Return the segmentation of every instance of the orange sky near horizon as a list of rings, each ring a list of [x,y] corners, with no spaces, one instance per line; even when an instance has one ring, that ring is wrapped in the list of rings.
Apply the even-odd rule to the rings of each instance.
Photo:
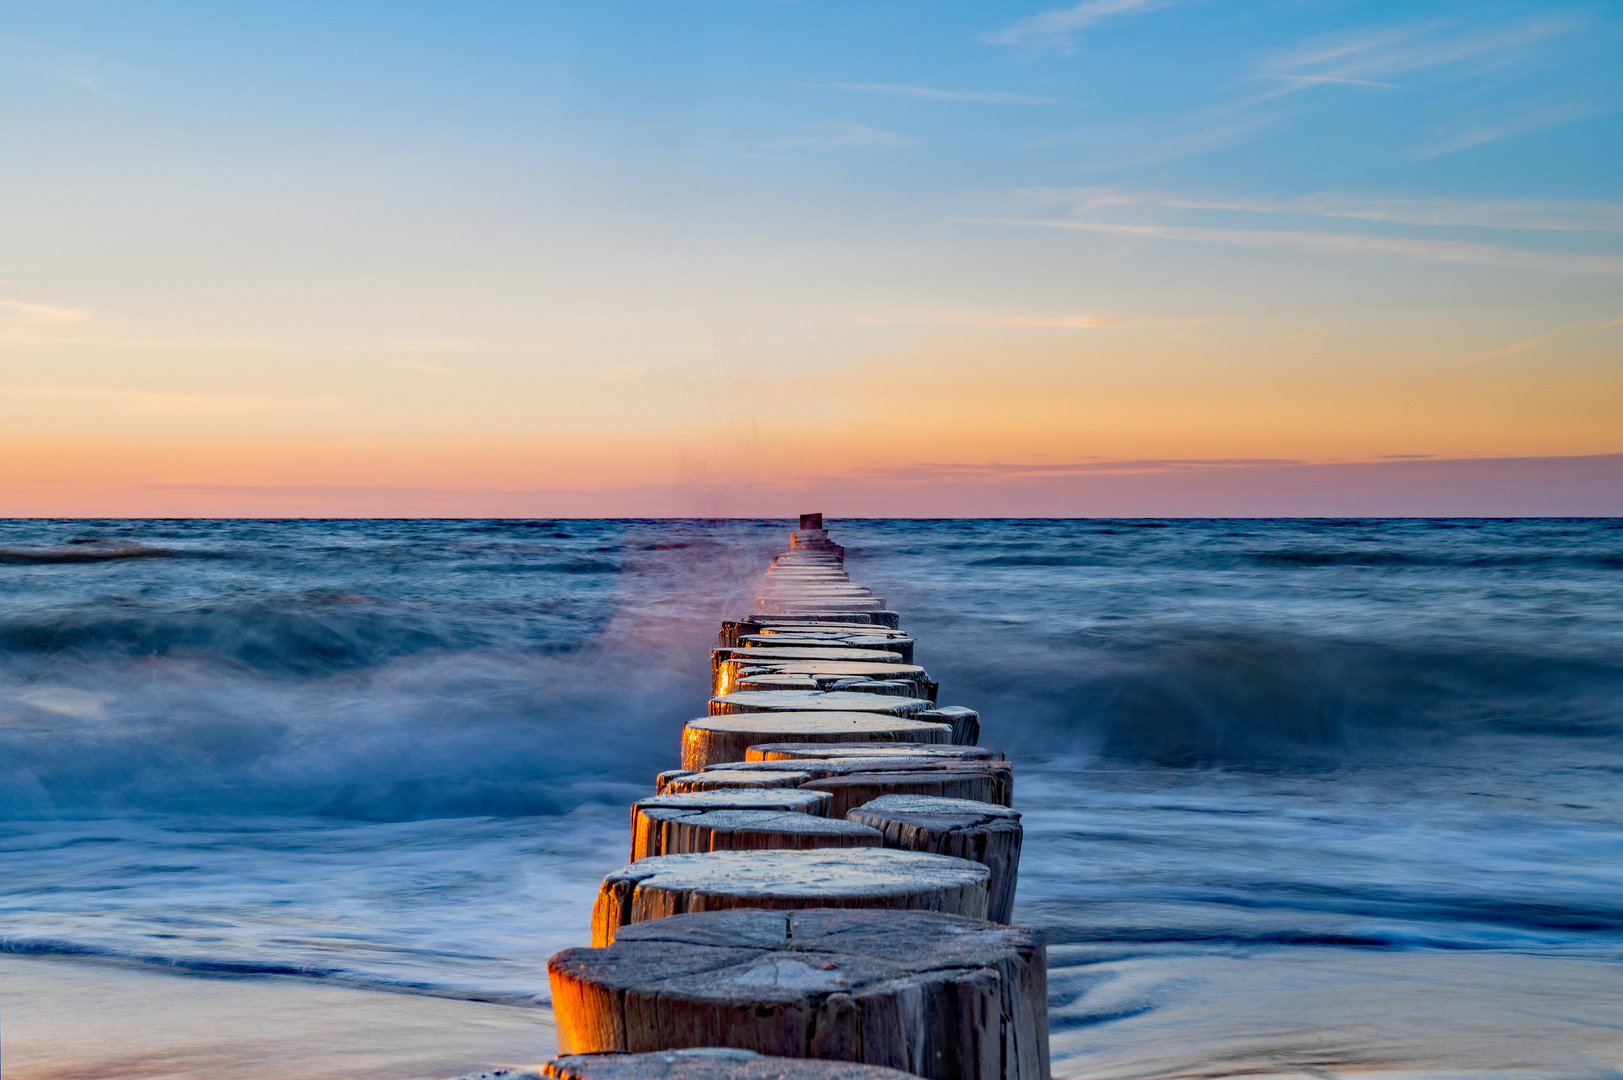
[[[1084,32],[999,32],[995,13],[944,9],[913,70],[882,79],[869,69],[901,62],[878,35],[869,54],[844,32],[845,13],[754,9],[667,32],[700,35],[673,59],[663,39],[627,40],[607,9],[490,9],[480,18],[343,16],[314,39],[298,15],[258,9],[197,15],[157,4],[141,18],[109,8],[100,22],[33,16],[32,36],[0,49],[0,91],[17,103],[13,153],[1,160],[0,515],[335,513],[351,489],[387,489],[389,513],[547,512],[543,496],[504,502],[492,492],[577,492],[558,506],[681,507],[681,492],[737,490],[728,512],[768,512],[765,492],[820,491],[968,465],[977,475],[1121,460],[1349,462],[1607,455],[1623,451],[1623,229],[1605,82],[1565,81],[1587,49],[1583,24],[1436,23],[1357,27],[1291,8],[1266,28],[1211,7],[1114,6]],[[989,512],[996,487],[967,481],[928,504],[944,514]],[[1573,120],[1515,120],[1538,95],[1593,105],[1536,113]],[[917,28],[897,13],[870,12],[896,36]],[[1364,64],[1349,76],[1325,57]]]
[[[590,491],[746,483],[781,486],[919,465],[1054,465],[1112,459],[1288,459],[1314,463],[1382,460],[1394,456],[1505,457],[1615,453],[1623,396],[1607,361],[1623,326],[1585,328],[1504,356],[1464,355],[1485,342],[1438,341],[1405,329],[1361,332],[1269,325],[1232,318],[1172,327],[916,327],[870,354],[847,341],[825,359],[772,360],[770,344],[737,356],[723,343],[705,360],[672,359],[633,370],[606,360],[583,370],[528,370],[525,352],[457,353],[454,346],[416,363],[380,347],[374,360],[322,371],[323,356],[266,343],[233,370],[198,365],[196,392],[178,392],[173,378],[157,389],[108,389],[131,346],[80,344],[96,338],[47,332],[11,349],[28,352],[57,385],[0,387],[0,493],[12,513],[74,516],[129,511],[134,493],[179,487],[371,486],[422,489],[420,513],[434,514],[446,489]],[[229,514],[241,502],[195,494],[187,505]],[[59,361],[72,357],[76,371],[66,378]]]

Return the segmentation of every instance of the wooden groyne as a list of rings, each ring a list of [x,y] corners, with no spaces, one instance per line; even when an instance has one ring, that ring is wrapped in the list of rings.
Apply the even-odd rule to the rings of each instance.
[[[1001,753],[980,746],[980,716],[974,709],[939,704],[939,686],[917,661],[915,643],[885,601],[847,575],[844,553],[815,514],[806,516],[767,570],[754,609],[722,624],[712,659],[712,694],[704,715],[687,722],[680,741],[680,766],[659,774],[654,791],[631,808],[632,842],[628,865],[605,878],[592,916],[592,947],[563,950],[548,965],[561,1056],[541,1072],[560,1080],[882,1080],[898,1071],[933,1080],[1049,1080],[1045,949],[1040,931],[1010,924],[1023,833],[1012,804],[1013,772]]]

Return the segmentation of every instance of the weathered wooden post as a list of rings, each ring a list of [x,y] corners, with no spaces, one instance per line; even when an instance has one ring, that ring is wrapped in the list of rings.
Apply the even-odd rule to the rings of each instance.
[[[661,772],[656,777],[656,795],[675,794],[724,789],[759,789],[796,788],[813,777],[809,773],[787,769],[779,773],[758,772],[749,774],[693,772],[678,768]]]
[[[1011,807],[1013,800],[1013,769],[1007,761],[967,760],[945,757],[932,759],[924,755],[900,755],[885,757],[802,758],[720,763],[706,767],[701,775],[718,774],[751,776],[782,769],[811,777],[800,786],[835,778],[856,778],[857,784],[847,786],[845,796],[835,795],[837,808],[830,811],[833,816],[842,816],[851,808],[886,794],[942,795],[943,791],[918,786],[921,776],[943,778],[978,778],[971,781],[974,786],[959,789],[980,801]]]
[[[931,744],[925,745],[886,743],[842,743],[828,744],[783,742],[750,746],[746,751],[746,760],[791,760],[802,758],[876,757],[922,757],[937,760],[972,760],[1003,761],[1003,753],[994,749],[976,746]]]
[[[988,919],[1005,924],[1011,921],[1023,835],[1019,813],[1007,807],[990,805],[986,802],[901,794],[884,795],[847,812],[847,819],[881,831],[886,847],[946,855],[978,861],[990,869]]]
[[[641,859],[605,877],[592,911],[593,945],[609,945],[624,925],[683,914],[732,908],[800,909],[809,908],[850,908],[939,911],[981,919],[986,917],[990,872],[984,865],[962,859],[874,847],[800,850],[769,849],[668,855]]]
[[[885,796],[925,796],[982,802],[996,807],[1001,795],[999,778],[990,769],[974,767],[986,763],[968,763],[925,770],[853,772],[816,778],[803,784],[797,791],[823,791],[832,795],[833,801],[829,811],[830,816],[843,817],[853,809]]]
[[[848,820],[803,813],[768,810],[719,810],[650,808],[641,814],[647,823],[639,838],[644,840],[640,851],[634,842],[632,860],[675,854],[771,849],[806,850],[817,848],[883,847],[881,834],[874,828]]]
[[[741,810],[791,812],[806,816],[844,818],[844,810],[838,815],[832,815],[833,796],[825,792],[802,790],[798,788],[736,788],[660,794],[640,800],[631,807],[631,861],[662,853],[667,845],[664,811],[701,812],[715,810]]]
[[[730,1046],[783,1057],[837,1059],[896,1068],[933,1080],[1049,1080],[1045,948],[1041,932],[934,913],[899,911],[769,911],[743,909],[673,917],[624,927],[612,947],[564,950],[548,964],[560,1049],[565,1053],[665,1050],[701,1046]]]
[[[851,711],[883,713],[895,716],[908,716],[934,708],[934,703],[926,699],[886,696],[846,691],[829,691],[784,690],[734,693],[711,698],[708,711],[713,716],[755,712],[804,711]]]
[[[949,725],[923,722],[878,712],[787,712],[713,716],[692,719],[684,727],[682,746],[682,766],[694,772],[714,763],[742,761],[749,746],[767,742],[818,742],[871,741],[940,744],[949,743],[953,731]]]
[[[1008,926],[1022,839],[1010,765],[998,751],[978,747],[980,716],[969,708],[937,705],[937,684],[914,661],[914,643],[883,599],[848,578],[843,548],[829,539],[820,514],[808,514],[765,574],[753,614],[723,623],[712,661],[711,715],[686,722],[681,767],[658,775],[658,794],[633,806],[631,864],[604,879],[592,912],[592,948],[564,950],[548,964],[562,1056],[542,1069],[548,1080],[905,1080],[900,1070],[928,1080],[1049,1080],[1045,949],[1039,930]]]
[[[849,1062],[767,1057],[747,1050],[718,1047],[707,1047],[637,1054],[588,1054],[559,1056],[536,1071],[509,1072],[502,1076],[489,1075],[462,1078],[462,1080],[914,1080],[907,1074],[897,1070]]]

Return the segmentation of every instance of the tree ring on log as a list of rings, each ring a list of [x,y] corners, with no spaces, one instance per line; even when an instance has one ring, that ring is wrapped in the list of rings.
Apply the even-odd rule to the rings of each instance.
[[[830,814],[834,796],[826,792],[803,791],[797,788],[719,788],[700,791],[660,794],[640,800],[632,805],[630,812],[631,844],[631,860],[635,860],[660,845],[661,824],[649,816],[651,811],[664,810],[745,810],[791,812],[812,816],[845,818],[845,810],[838,815]]]
[[[756,712],[793,711],[843,711],[880,712],[896,716],[910,716],[919,712],[934,709],[934,703],[927,699],[903,697],[884,697],[877,695],[847,692],[825,692],[798,690],[741,692],[710,698],[709,711],[711,716]]]
[[[717,1047],[706,1047],[638,1054],[607,1053],[559,1056],[535,1073],[511,1073],[500,1080],[678,1080],[917,1080],[897,1070],[851,1062],[766,1057],[746,1050]]]
[[[733,910],[681,916],[628,926],[610,948],[564,950],[549,961],[554,1013],[562,1052],[649,1051],[723,1045],[784,1057],[838,1059],[897,1068],[933,1080],[1049,1080],[1045,947],[1041,931],[923,912]]]
[[[641,859],[605,877],[592,911],[593,945],[608,946],[622,926],[688,913],[735,908],[850,908],[939,911],[980,919],[985,918],[990,873],[986,866],[966,860],[898,850],[853,848],[846,849],[720,851],[701,854],[677,854]]]
[[[1004,778],[990,767],[994,763],[968,762],[912,771],[893,770],[849,773],[816,778],[802,785],[800,791],[816,790],[829,792],[834,798],[828,815],[844,818],[851,810],[887,795],[920,795],[1001,805],[1012,793]]]
[[[836,807],[830,810],[831,816],[842,817],[848,810],[886,794],[911,794],[964,798],[1010,807],[1014,788],[1012,764],[999,760],[967,760],[952,758],[930,758],[922,756],[800,758],[718,763],[705,768],[706,774],[749,775],[780,770],[809,774],[812,779],[801,786],[829,790],[816,781],[864,775],[870,787],[865,798],[862,790],[850,786],[844,796],[836,794]],[[966,781],[970,786],[944,787],[936,782],[952,777],[979,776],[987,779]],[[882,776],[890,786],[879,783]],[[920,774],[928,774],[928,779],[921,779]]]
[[[769,789],[796,788],[813,777],[810,773],[791,770],[775,773],[762,771],[753,773],[693,772],[681,768],[662,772],[656,776],[656,795],[677,794],[726,789]]]
[[[942,744],[950,743],[952,730],[949,726],[867,712],[784,712],[698,718],[688,721],[683,733],[682,766],[693,772],[715,763],[743,761],[747,747],[766,742],[845,742],[849,741]],[[887,700],[865,695],[849,695],[877,701]]]
[[[633,829],[632,860],[668,855],[733,850],[881,847],[882,836],[877,829],[841,818],[829,818],[802,812],[770,810],[643,808]]]
[[[1011,809],[963,799],[897,794],[882,796],[847,812],[846,819],[873,827],[883,833],[886,847],[946,855],[978,861],[990,869],[988,919],[1005,924],[1011,921],[1023,835],[1019,813]]]
[[[800,758],[840,758],[844,757],[907,758],[915,757],[933,760],[1005,760],[1000,751],[977,746],[943,745],[923,745],[888,743],[839,743],[835,744],[796,742],[751,745],[746,751],[746,761],[789,760]]]

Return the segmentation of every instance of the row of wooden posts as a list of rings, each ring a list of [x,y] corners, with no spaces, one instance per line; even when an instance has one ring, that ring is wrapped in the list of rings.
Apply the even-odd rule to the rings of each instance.
[[[1020,815],[1012,809],[1013,771],[1001,753],[979,746],[980,718],[973,709],[939,706],[937,685],[915,661],[915,643],[883,600],[851,581],[819,515],[803,515],[789,550],[772,559],[754,612],[724,623],[713,656],[710,714],[685,724],[680,767],[658,775],[655,793],[632,806],[630,863],[604,879],[592,913],[592,947],[563,950],[548,965],[561,1055],[541,1072],[560,1080],[902,1080],[902,1073],[937,1080],[1049,1080],[1045,944],[1038,929],[1010,925],[1021,847]]]

